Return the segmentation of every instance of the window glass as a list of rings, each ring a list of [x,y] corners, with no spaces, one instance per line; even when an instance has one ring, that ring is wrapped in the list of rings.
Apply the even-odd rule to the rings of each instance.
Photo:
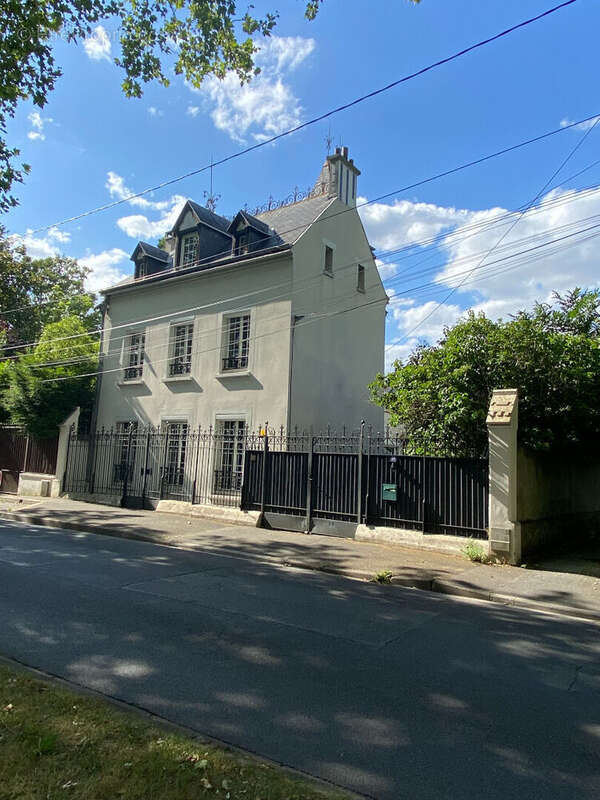
[[[182,246],[181,261],[183,265],[187,265],[195,263],[198,259],[198,234],[196,233],[185,234],[182,240]]]
[[[333,256],[334,252],[332,247],[328,246],[325,246],[324,261],[324,271],[328,273],[333,273]]]
[[[143,372],[143,365],[145,353],[145,333],[133,333],[125,341],[125,363],[123,379],[125,381],[139,380],[142,376]]]
[[[248,367],[249,344],[250,338],[250,313],[238,315],[233,315],[225,318],[222,366],[223,371],[239,369],[244,369]]]
[[[193,323],[185,323],[187,324],[172,325],[170,329],[170,353],[168,365],[168,376],[171,377],[190,374],[191,370],[193,342]]]

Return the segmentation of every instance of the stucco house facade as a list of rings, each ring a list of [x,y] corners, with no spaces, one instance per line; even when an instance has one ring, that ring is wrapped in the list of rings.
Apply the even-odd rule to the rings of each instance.
[[[308,198],[253,215],[242,210],[231,220],[188,200],[162,249],[140,241],[133,253],[135,275],[105,291],[101,367],[95,417],[96,428],[124,430],[132,423],[184,431],[209,427],[234,434],[264,425],[319,430],[329,425],[357,428],[361,420],[381,429],[384,412],[369,402],[368,384],[384,364],[384,329],[387,298],[356,207],[358,171],[345,148],[339,148],[327,159]]]

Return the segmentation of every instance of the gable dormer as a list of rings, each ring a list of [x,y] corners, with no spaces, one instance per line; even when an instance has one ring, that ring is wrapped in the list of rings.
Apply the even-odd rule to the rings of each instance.
[[[216,214],[208,209],[188,200],[184,206],[169,236],[173,238],[173,252],[175,267],[182,268],[199,267],[219,257],[224,257],[230,253],[232,245],[232,237],[228,230],[230,224],[229,220]]]
[[[270,247],[275,243],[273,234],[268,225],[245,211],[240,211],[235,217],[229,227],[229,232],[233,238],[233,255],[244,255],[266,247]]]
[[[139,242],[131,256],[131,260],[135,263],[134,279],[138,279],[159,273],[171,267],[171,259],[168,253],[159,248],[144,242]]]

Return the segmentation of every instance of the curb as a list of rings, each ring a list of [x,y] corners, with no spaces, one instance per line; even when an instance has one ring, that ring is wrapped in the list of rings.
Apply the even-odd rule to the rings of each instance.
[[[522,609],[561,615],[593,622],[600,622],[600,612],[576,607],[532,600],[516,595],[509,595],[481,589],[469,589],[434,577],[422,578],[407,578],[400,576],[392,576],[389,584],[378,584],[372,581],[373,576],[370,572],[358,570],[346,570],[323,563],[307,560],[286,559],[281,561],[265,555],[263,559],[242,555],[234,556],[246,560],[277,564],[281,566],[334,575],[384,586],[394,586],[488,602]],[[41,515],[18,512],[0,512],[0,520],[13,521],[60,530],[67,530],[104,535],[119,538],[151,543],[191,552],[199,552],[193,548],[161,541],[160,537],[114,528],[76,524],[68,521],[59,523],[55,520]],[[219,552],[209,550],[203,552]]]

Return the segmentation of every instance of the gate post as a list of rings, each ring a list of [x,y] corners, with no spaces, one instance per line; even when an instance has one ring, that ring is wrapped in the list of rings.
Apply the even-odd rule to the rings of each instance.
[[[357,476],[357,523],[360,525],[362,521],[362,489],[363,491],[362,480],[363,454],[363,447],[365,419],[361,420],[358,451]]]
[[[142,493],[142,508],[145,508],[146,493],[147,487],[148,464],[150,441],[150,426],[147,427],[145,442],[145,448],[143,480]]]
[[[265,425],[263,459],[261,477],[261,493],[260,508],[261,522],[264,517],[266,501],[267,466],[269,450],[268,421]]]
[[[128,429],[127,447],[125,465],[125,472],[123,482],[123,489],[120,506],[125,507],[128,491],[130,458],[131,448],[131,444],[133,429],[131,424],[129,424]]]
[[[521,560],[521,527],[517,518],[517,442],[518,420],[518,391],[515,389],[493,390],[487,418],[489,449],[489,531],[490,551],[507,560],[512,564],[519,564]]]
[[[311,433],[310,440],[310,446],[307,463],[307,480],[306,503],[306,532],[309,533],[312,528],[312,493],[313,471],[314,436]]]

